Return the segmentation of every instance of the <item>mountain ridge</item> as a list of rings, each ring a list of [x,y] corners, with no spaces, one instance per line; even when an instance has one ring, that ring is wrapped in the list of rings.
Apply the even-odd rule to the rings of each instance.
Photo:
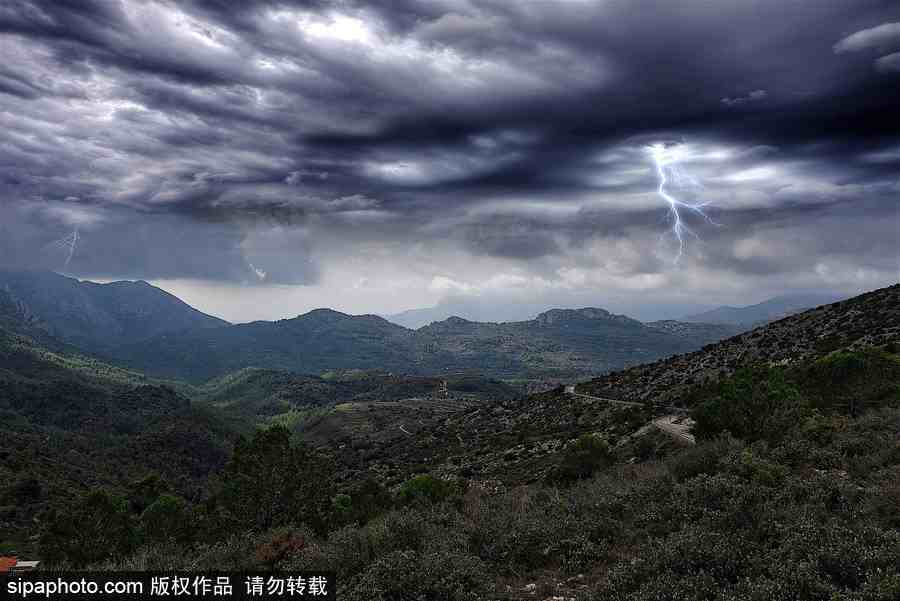
[[[413,331],[374,314],[356,316],[329,309],[316,309],[295,317],[273,322],[261,321],[218,328],[163,334],[136,344],[120,346],[116,351],[124,365],[166,377],[184,378],[196,382],[248,367],[268,368],[315,374],[334,369],[379,369],[419,375],[476,370],[496,379],[542,379],[594,374],[678,352],[684,352],[734,333],[731,327],[685,325],[676,334],[603,309],[587,307],[580,309],[552,309],[529,321],[498,323],[475,322],[454,316]]]
[[[780,295],[755,304],[743,306],[730,306],[724,305],[711,310],[683,317],[679,321],[710,323],[718,324],[724,323],[747,327],[758,326],[814,307],[833,303],[843,299],[839,296],[834,294],[810,294],[792,294]]]
[[[103,284],[79,280],[51,272],[0,270],[0,289],[17,309],[21,323],[27,324],[28,334],[43,333],[62,342],[76,346],[83,352],[98,354],[108,353],[121,344],[137,342],[162,333],[197,328],[211,328],[231,325],[224,320],[205,314],[173,295],[144,281],[117,281]]]

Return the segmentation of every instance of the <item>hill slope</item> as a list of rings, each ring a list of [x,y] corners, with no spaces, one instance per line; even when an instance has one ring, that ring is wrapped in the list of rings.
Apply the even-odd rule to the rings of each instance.
[[[435,397],[443,379],[435,377],[395,375],[379,371],[361,372],[330,373],[319,376],[304,375],[286,371],[252,368],[246,368],[208,382],[198,389],[197,399],[221,407],[226,407],[243,415],[252,415],[262,418],[313,407],[325,407],[352,401],[383,400],[393,401],[415,397]],[[515,397],[518,391],[502,382],[475,377],[453,376],[446,379],[449,396],[456,398],[473,396],[482,399],[501,399]]]
[[[235,433],[246,427],[241,423],[192,404],[187,398],[165,383],[87,357],[51,351],[29,339],[0,328],[0,534],[0,542],[17,539],[19,530],[34,528],[43,509],[66,506],[77,494],[96,486],[122,487],[151,473],[158,473],[178,492],[189,497],[200,493],[210,473],[223,465]]]
[[[12,303],[22,324],[27,325],[27,333],[32,336],[46,334],[91,353],[107,353],[117,346],[142,340],[167,332],[225,326],[227,322],[200,312],[174,296],[143,281],[135,282],[122,281],[103,284],[81,281],[49,272],[22,272],[0,271],[0,290],[6,293],[8,303]]]
[[[665,402],[676,398],[691,386],[714,380],[733,373],[739,366],[754,363],[789,363],[820,357],[839,349],[881,344],[900,340],[900,283],[829,305],[824,305],[780,320],[708,346],[701,350],[610,374],[580,385],[579,390],[593,394],[625,400]]]

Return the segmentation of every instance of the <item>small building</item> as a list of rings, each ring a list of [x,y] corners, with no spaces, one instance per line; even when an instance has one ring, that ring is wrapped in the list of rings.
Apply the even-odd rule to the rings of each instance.
[[[37,569],[41,561],[18,561],[16,565],[11,569],[11,573],[19,573],[31,571]]]
[[[26,572],[36,569],[40,563],[39,561],[22,561],[15,557],[0,557],[0,574],[14,574]]]
[[[13,557],[0,557],[0,574],[5,574],[9,573],[11,569],[17,565],[17,559]]]
[[[575,394],[575,385],[566,385],[564,390],[565,394],[571,394],[569,395]]]

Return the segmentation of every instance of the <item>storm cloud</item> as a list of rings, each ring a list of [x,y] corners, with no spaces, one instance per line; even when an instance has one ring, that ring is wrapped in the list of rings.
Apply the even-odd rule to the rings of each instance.
[[[900,84],[900,6],[889,0],[782,1],[768,0],[711,4],[706,0],[620,2],[461,0],[372,2],[350,1],[9,1],[0,6],[0,218],[0,266],[51,268],[87,278],[150,278],[202,305],[229,289],[238,309],[215,307],[232,320],[287,315],[320,304],[356,311],[390,312],[438,301],[448,295],[545,298],[549,304],[658,296],[662,303],[690,298],[721,302],[795,289],[866,290],[898,280],[900,113],[894,97]],[[676,264],[648,144],[677,146],[715,223],[692,219],[685,254]],[[263,313],[249,310],[263,294],[274,300]],[[70,256],[63,242],[78,231],[78,246]]]

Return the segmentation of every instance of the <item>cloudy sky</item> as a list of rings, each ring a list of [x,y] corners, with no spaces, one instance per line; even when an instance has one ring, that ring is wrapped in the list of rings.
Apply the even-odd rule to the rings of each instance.
[[[863,291],[898,281],[900,226],[900,4],[893,0],[554,0],[249,1],[6,0],[0,9],[0,267],[47,268],[87,279],[148,279],[203,309],[236,321],[291,316],[322,305],[356,313],[389,313],[461,299],[509,305],[594,305],[638,313],[657,305],[663,313],[692,304],[748,303],[793,290]],[[681,253],[650,146],[663,149],[667,196],[704,209],[709,219],[683,206],[684,244]]]

